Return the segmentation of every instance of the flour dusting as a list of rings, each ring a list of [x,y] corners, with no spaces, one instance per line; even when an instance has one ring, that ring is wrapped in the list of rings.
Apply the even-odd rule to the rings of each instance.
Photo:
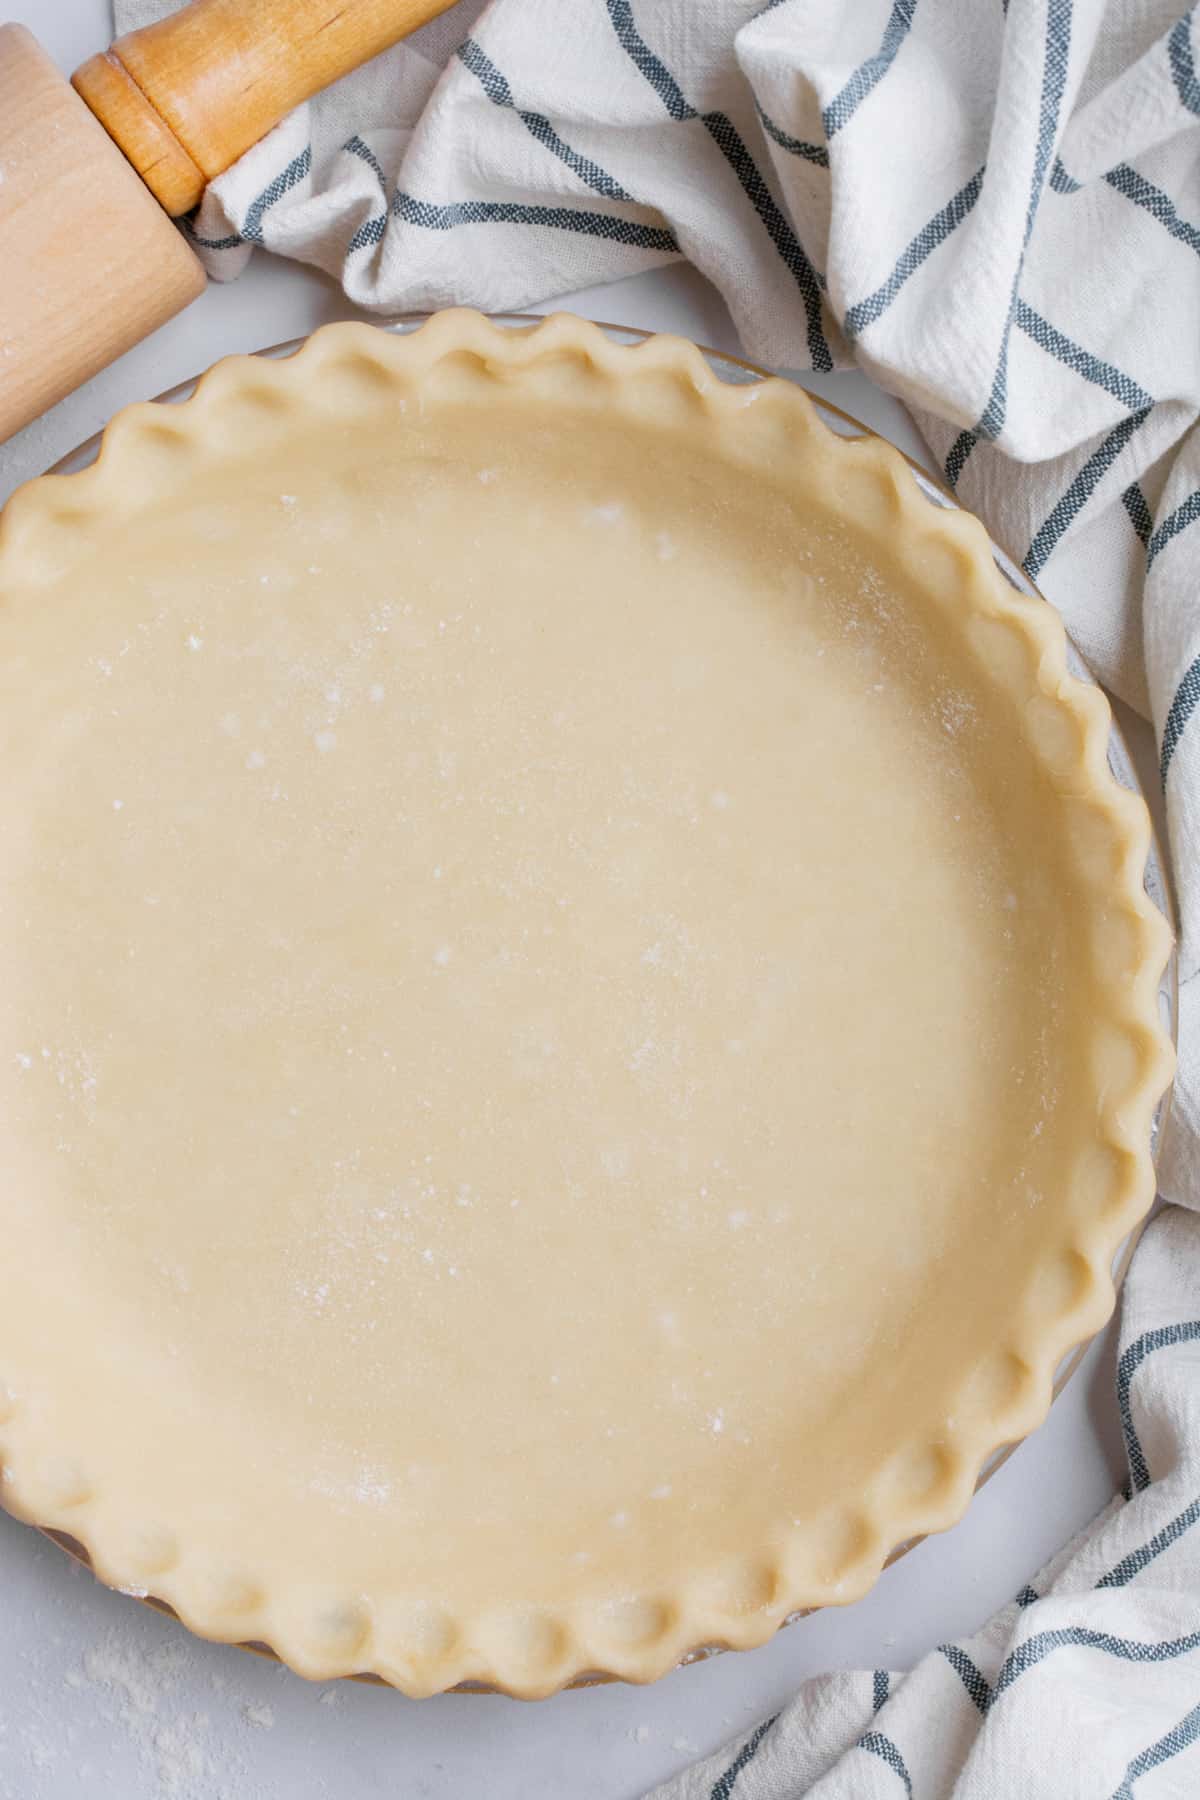
[[[214,1721],[208,1712],[194,1707],[201,1657],[180,1637],[148,1650],[115,1632],[85,1650],[80,1666],[67,1672],[65,1680],[74,1690],[94,1693],[101,1717],[124,1733],[155,1792],[166,1800],[230,1800],[247,1792],[245,1765],[228,1726]],[[246,1702],[246,1717],[257,1703]]]

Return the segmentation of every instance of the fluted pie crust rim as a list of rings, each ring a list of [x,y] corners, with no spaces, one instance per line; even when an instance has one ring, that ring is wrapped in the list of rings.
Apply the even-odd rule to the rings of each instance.
[[[900,454],[879,438],[842,439],[823,425],[802,389],[776,378],[745,387],[720,382],[695,346],[670,336],[619,347],[589,322],[559,314],[530,329],[498,329],[478,314],[454,309],[401,337],[361,324],[327,325],[285,360],[229,357],[202,378],[192,398],[176,406],[135,405],[113,419],[95,465],[72,476],[45,476],[17,492],[0,518],[0,597],[22,590],[29,561],[58,529],[82,534],[114,504],[131,454],[164,462],[213,432],[227,409],[249,402],[271,411],[281,429],[323,417],[352,422],[355,392],[401,390],[411,396],[449,358],[512,391],[563,359],[606,384],[607,401],[637,430],[637,421],[677,402],[713,450],[745,468],[776,466],[785,452],[854,530],[866,491],[887,519],[892,548],[955,631],[999,626],[1021,650],[997,663],[996,682],[1016,683],[1028,747],[1053,789],[1087,811],[1104,854],[1093,899],[1123,948],[1110,980],[1098,973],[1092,1005],[1096,1034],[1111,1039],[1113,1079],[1097,1097],[1098,1133],[1111,1175],[1092,1216],[1046,1247],[1046,1267],[1029,1271],[1029,1290],[1044,1297],[1006,1343],[991,1345],[977,1358],[1008,1374],[991,1385],[992,1401],[951,1420],[936,1445],[910,1443],[912,1464],[927,1471],[920,1486],[872,1509],[860,1496],[848,1503],[844,1553],[835,1571],[806,1564],[802,1543],[786,1558],[759,1555],[762,1583],[751,1604],[724,1605],[698,1585],[580,1610],[571,1601],[489,1624],[483,1640],[472,1617],[457,1615],[429,1645],[392,1638],[369,1593],[304,1619],[279,1595],[252,1581],[249,1604],[205,1585],[203,1541],[182,1532],[152,1574],[134,1563],[102,1520],[101,1496],[64,1442],[50,1469],[19,1393],[0,1384],[0,1499],[11,1513],[81,1544],[101,1581],[154,1596],[205,1638],[265,1644],[296,1671],[316,1679],[371,1673],[415,1696],[476,1682],[522,1697],[543,1696],[588,1675],[652,1681],[702,1648],[761,1645],[795,1612],[865,1594],[897,1544],[952,1525],[963,1513],[987,1458],[1039,1425],[1049,1404],[1055,1370],[1066,1353],[1101,1327],[1113,1307],[1113,1257],[1154,1199],[1151,1119],[1170,1078],[1172,1056],[1157,1004],[1171,934],[1142,886],[1151,830],[1145,805],[1115,781],[1106,762],[1111,716],[1103,694],[1068,674],[1064,630],[1049,604],[1016,592],[996,568],[987,534],[972,516],[930,505]],[[9,1348],[0,1319],[0,1379]]]

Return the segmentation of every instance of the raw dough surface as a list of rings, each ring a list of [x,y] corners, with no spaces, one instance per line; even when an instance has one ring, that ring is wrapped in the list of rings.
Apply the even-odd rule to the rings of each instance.
[[[475,1672],[536,1691],[579,1666],[631,1666],[697,1608],[715,1635],[750,1641],[784,1604],[854,1592],[888,1546],[879,1521],[970,1486],[955,1419],[1035,1407],[1037,1313],[1106,1306],[1061,1252],[1101,1180],[1093,1032],[1089,876],[1014,698],[919,587],[884,495],[860,529],[835,484],[806,478],[806,454],[723,455],[720,423],[603,402],[578,358],[523,383],[452,357],[397,388],[329,352],[289,427],[219,378],[196,441],[127,430],[118,504],[35,544],[34,576],[0,614],[0,979],[0,1226],[21,1251],[0,1263],[0,1369],[32,1434],[29,1510],[66,1528],[83,1504],[101,1571],[165,1594],[202,1629],[270,1640],[310,1674],[362,1664],[418,1689]],[[279,366],[261,374],[268,398],[298,382]]]

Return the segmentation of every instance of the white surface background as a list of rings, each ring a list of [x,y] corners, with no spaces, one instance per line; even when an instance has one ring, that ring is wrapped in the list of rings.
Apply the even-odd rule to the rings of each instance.
[[[528,1705],[495,1697],[451,1696],[414,1704],[390,1691],[346,1683],[320,1689],[235,1649],[204,1644],[130,1599],[104,1590],[34,1532],[0,1515],[0,1800],[66,1800],[66,1796],[251,1800],[365,1800],[373,1796],[506,1800],[630,1800],[680,1765],[778,1707],[805,1677],[834,1667],[906,1667],[934,1644],[974,1629],[1109,1499],[1122,1475],[1112,1387],[1112,1331],[1094,1347],[1041,1430],[989,1481],[958,1528],[917,1548],[888,1572],[865,1602],[800,1621],[760,1651],[718,1657],[642,1690],[614,1685]],[[0,499],[92,434],[123,403],[152,396],[196,373],[223,354],[284,340],[351,311],[325,278],[260,256],[236,285],[209,289],[193,307],[0,450]],[[677,331],[724,350],[739,349],[723,305],[692,272],[679,268],[580,294],[557,304],[610,321]],[[8,0],[8,14],[29,25],[66,72],[108,41],[108,0]],[[920,457],[922,448],[902,409],[859,374],[804,380]]]

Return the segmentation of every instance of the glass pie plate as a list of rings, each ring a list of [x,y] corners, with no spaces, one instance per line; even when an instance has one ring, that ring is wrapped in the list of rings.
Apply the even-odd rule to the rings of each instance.
[[[725,354],[703,349],[704,356],[715,376],[724,383],[742,387],[762,382],[771,372]],[[1145,890],[1153,903],[1171,922],[1172,908],[1166,864],[1157,841],[1152,838],[1144,878]],[[1108,743],[1108,764],[1115,779],[1126,788],[1142,795],[1133,755],[1115,722]],[[809,397],[820,419],[837,435],[852,438],[876,435],[859,421],[811,392]],[[926,502],[938,508],[958,509],[958,502],[937,478],[910,457],[904,457]],[[1172,953],[1160,987],[1160,1008],[1165,1029],[1174,1041],[1176,1025],[1176,960]],[[1039,593],[1018,565],[993,541],[993,557],[1004,578],[1019,592],[1031,596]],[[54,473],[71,473],[87,466],[97,455],[101,437],[95,436],[57,463]],[[1063,1358],[1056,1372],[1053,1392],[1057,1396],[1079,1365],[1086,1346],[1079,1346]],[[628,346],[640,343],[653,334],[625,326],[600,325],[612,342]],[[518,332],[541,323],[535,316],[492,315],[492,323]],[[85,1565],[89,1560],[83,1545],[58,1530],[46,1534]],[[1114,1281],[1121,1283],[1137,1234],[1136,1230],[1125,1241],[1114,1258]],[[197,384],[192,379],[157,397],[160,404],[173,404],[189,398]],[[428,315],[407,316],[387,324],[386,329],[402,336],[417,329]],[[1011,1445],[994,1452],[980,1471],[979,1484],[987,1480],[1013,1450]],[[258,351],[265,358],[283,358],[293,354],[304,340],[296,339]],[[1072,674],[1088,683],[1094,680],[1073,645],[1067,653]],[[1156,1151],[1169,1101],[1169,1090],[1157,1109],[1153,1126]],[[723,1646],[711,1645],[692,1648],[681,1661],[686,1664],[716,1653]],[[172,1607],[139,1589],[137,1597],[158,1610],[174,1617]],[[588,1685],[611,1678],[599,1673],[584,1673],[570,1685]],[[920,1540],[912,1539],[895,1547],[887,1562],[893,1562]],[[275,1655],[267,1645],[251,1642],[240,1646],[266,1656]],[[465,1683],[460,1691],[488,1691],[477,1683]],[[377,1682],[381,1678],[363,1674],[352,1678]],[[784,1622],[790,1623],[804,1614],[797,1611]]]

